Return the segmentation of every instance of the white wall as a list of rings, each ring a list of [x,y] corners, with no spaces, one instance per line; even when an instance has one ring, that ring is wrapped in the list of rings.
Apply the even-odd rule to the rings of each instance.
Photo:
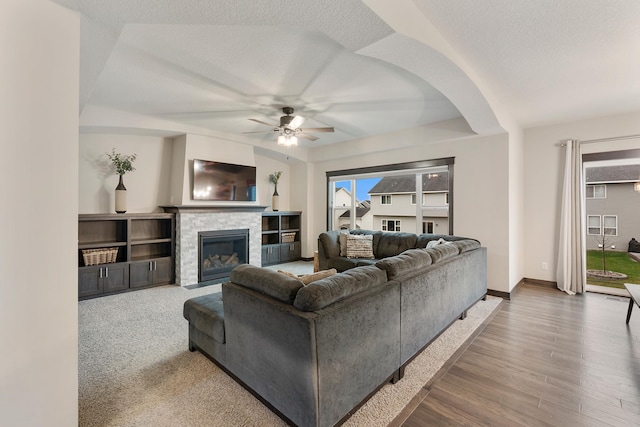
[[[128,195],[127,213],[161,211],[160,205],[221,205],[225,202],[213,202],[195,201],[191,199],[191,160],[201,159],[257,166],[257,202],[237,202],[266,206],[270,211],[273,185],[268,182],[268,175],[279,170],[283,171],[278,187],[280,198],[280,210],[290,210],[291,193],[289,187],[291,176],[288,163],[255,154],[252,146],[220,140],[205,136],[188,134],[172,138],[132,135],[98,134],[80,134],[79,185],[79,213],[114,213],[114,192],[118,182],[118,175],[112,171],[111,163],[105,154],[113,149],[124,154],[136,154],[137,158],[134,163],[136,170],[125,175],[124,180]]]
[[[136,153],[137,157],[133,164],[136,170],[124,175],[124,184],[127,189],[127,213],[162,211],[158,206],[169,204],[170,198],[169,194],[172,150],[172,139],[149,136],[102,134],[81,134],[79,149],[80,153],[79,166],[79,204],[78,208],[80,213],[115,213],[115,190],[119,178],[106,154],[115,148],[117,152],[128,155]]]
[[[509,242],[509,137],[505,134],[492,136],[464,138],[436,141],[442,133],[434,132],[431,127],[426,126],[349,142],[346,147],[340,149],[340,154],[358,152],[351,144],[359,148],[359,155],[328,159],[329,152],[323,149],[320,153],[322,160],[314,164],[314,178],[311,192],[315,194],[313,207],[316,217],[310,227],[310,234],[317,236],[326,229],[326,215],[318,215],[326,211],[326,172],[338,170],[448,157],[455,157],[454,174],[454,234],[477,238],[488,248],[488,287],[493,290],[508,292],[515,284],[509,274],[510,257]],[[450,137],[469,135],[462,130],[446,128]],[[317,240],[311,239],[306,243],[314,247],[302,249],[308,253],[316,248]],[[397,148],[388,141],[402,141],[403,148]],[[381,147],[392,147],[387,151],[381,151]],[[372,153],[371,149],[380,150]]]
[[[3,200],[0,216],[1,231],[0,248],[0,426],[74,426],[78,424],[77,283],[78,124],[79,16],[47,0],[1,0],[0,5],[0,94],[0,127],[2,134],[0,165],[0,190]]]
[[[640,112],[634,113],[574,122],[559,125],[542,127],[525,130],[524,159],[524,232],[524,248],[523,273],[524,277],[551,281],[556,281],[557,253],[557,244],[559,228],[558,219],[560,206],[563,171],[564,148],[558,145],[566,139],[590,140],[640,134]],[[640,138],[632,140],[603,142],[583,145],[583,152],[587,153],[640,148]],[[542,262],[548,263],[548,270],[541,270]]]

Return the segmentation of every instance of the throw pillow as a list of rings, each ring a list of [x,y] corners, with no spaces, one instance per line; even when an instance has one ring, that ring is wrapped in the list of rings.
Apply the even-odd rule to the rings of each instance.
[[[373,235],[347,235],[346,246],[347,258],[374,259],[373,248]]]
[[[452,242],[444,240],[443,238],[439,238],[441,239],[429,241],[426,246],[426,248],[430,248],[443,244],[448,244],[452,243]]]
[[[324,278],[337,274],[337,270],[335,269],[324,270],[310,274],[302,275],[297,275],[293,273],[286,271],[282,270],[278,270],[278,272],[290,277],[300,280],[305,286],[311,283]]]
[[[347,256],[347,250],[346,246],[347,238],[349,235],[349,233],[343,232],[341,232],[339,236],[340,252],[340,256],[344,256],[343,257]]]

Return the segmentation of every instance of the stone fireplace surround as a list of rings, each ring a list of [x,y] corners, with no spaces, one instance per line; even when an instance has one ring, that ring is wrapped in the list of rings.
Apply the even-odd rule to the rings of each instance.
[[[176,284],[183,286],[198,284],[198,248],[199,244],[198,232],[240,229],[249,229],[249,264],[261,267],[261,247],[262,213],[266,206],[247,205],[243,206],[212,206],[183,205],[179,206],[161,206],[165,211],[176,214],[176,227],[175,278]]]

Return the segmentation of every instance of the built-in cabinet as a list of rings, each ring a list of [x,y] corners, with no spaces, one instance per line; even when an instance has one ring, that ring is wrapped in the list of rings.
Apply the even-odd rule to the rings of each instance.
[[[78,263],[79,267],[78,282],[78,294],[80,299],[88,298],[147,287],[174,283],[175,279],[174,263],[175,255],[175,216],[171,213],[151,213],[149,214],[87,214],[79,215],[78,230]],[[88,259],[86,251],[108,252],[107,261],[99,261]]]
[[[301,226],[301,212],[262,212],[262,266],[294,261],[301,259],[301,244],[300,240]]]

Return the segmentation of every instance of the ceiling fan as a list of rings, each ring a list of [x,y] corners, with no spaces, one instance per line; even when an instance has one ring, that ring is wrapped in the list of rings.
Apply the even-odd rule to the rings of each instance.
[[[290,146],[296,146],[298,137],[312,141],[319,139],[308,132],[333,132],[335,131],[333,127],[300,128],[305,119],[300,116],[292,116],[294,109],[290,107],[283,107],[282,110],[285,115],[280,117],[280,125],[273,125],[257,119],[249,119],[249,120],[272,127],[272,130],[265,131],[243,132],[244,134],[273,132],[277,132],[278,136],[277,140],[279,145]]]

